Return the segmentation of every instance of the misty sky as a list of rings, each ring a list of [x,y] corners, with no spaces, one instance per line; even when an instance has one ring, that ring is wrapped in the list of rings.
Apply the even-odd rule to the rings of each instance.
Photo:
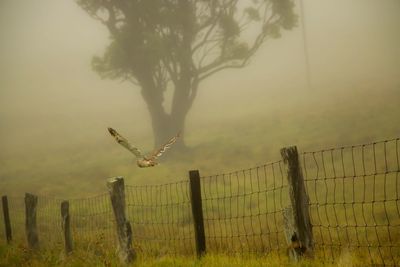
[[[130,133],[151,134],[150,122],[145,105],[140,96],[139,89],[130,84],[100,79],[91,69],[90,62],[93,55],[102,53],[108,42],[108,33],[100,23],[92,19],[73,0],[34,0],[1,0],[0,5],[0,138],[3,156],[18,155],[27,149],[47,150],[52,148],[65,147],[84,137],[107,140],[106,127],[126,128]],[[313,87],[311,91],[306,88],[302,33],[300,25],[293,31],[283,33],[282,38],[266,43],[247,69],[222,72],[201,84],[198,98],[189,114],[188,121],[189,125],[196,121],[238,116],[247,112],[263,112],[252,108],[254,103],[258,106],[277,104],[273,95],[292,97],[323,92],[330,89],[347,90],[353,87],[372,89],[400,86],[400,2],[396,0],[304,0],[306,32]],[[230,101],[221,101],[228,96]],[[140,127],[134,128],[139,120]],[[43,139],[49,144],[43,146]],[[212,112],[204,112],[205,108]]]

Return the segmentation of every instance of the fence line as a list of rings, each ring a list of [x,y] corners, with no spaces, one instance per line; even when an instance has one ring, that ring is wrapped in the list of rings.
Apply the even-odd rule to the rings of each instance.
[[[73,199],[69,200],[70,205],[72,240],[79,240],[87,246],[93,246],[97,244],[106,242],[113,243],[116,241],[116,237],[114,227],[114,219],[111,206],[108,193],[104,193],[88,198]]]
[[[305,188],[309,198],[309,209],[313,230],[315,254],[328,261],[337,260],[343,251],[349,250],[366,259],[370,264],[395,265],[400,261],[400,138],[384,141],[301,153],[299,157],[304,177]],[[262,254],[275,253],[282,257],[287,255],[288,241],[284,226],[286,222],[283,215],[290,203],[288,182],[283,161],[279,160],[252,168],[226,173],[201,177],[201,196],[207,251],[241,255],[249,253]],[[157,185],[125,186],[126,216],[132,225],[133,245],[137,253],[157,256],[166,254],[181,255],[194,255],[196,251],[193,217],[191,210],[191,202],[189,180],[180,181]],[[76,247],[94,248],[99,245],[116,245],[115,221],[108,192],[93,197],[69,200],[70,219],[73,244]],[[38,196],[37,216],[39,239],[43,246],[62,246],[63,242],[61,226],[60,199]],[[24,238],[25,218],[24,197],[8,197],[10,218],[14,242],[21,242]],[[0,221],[0,239],[5,241],[3,212]]]
[[[321,249],[324,258],[333,259],[338,257],[341,249],[346,248],[371,259],[371,264],[393,265],[400,261],[400,224],[399,199],[400,184],[399,177],[400,169],[399,158],[400,144],[399,139],[393,139],[361,145],[335,148],[311,152],[303,152],[302,159],[308,193],[310,197],[310,207],[312,223],[314,228],[315,245]]]
[[[271,251],[281,252],[283,248],[287,247],[284,235],[284,230],[281,226],[283,224],[282,209],[288,205],[288,187],[286,179],[284,179],[282,161],[278,161],[253,168],[224,174],[202,177],[204,209],[204,217],[206,229],[206,237],[208,246],[212,251],[225,252],[237,252],[241,254],[249,252],[260,253],[265,253]]]
[[[95,246],[96,244],[105,242],[112,243],[115,241],[114,221],[108,194],[105,193],[100,195],[88,198],[73,199],[69,200],[70,205],[69,207],[71,216],[70,221],[73,243],[87,247]],[[37,213],[37,224],[40,247],[52,247],[57,246],[61,248],[64,242],[62,230],[61,209],[61,204],[62,200],[52,197],[42,196],[38,196]],[[13,240],[18,243],[25,241],[25,212],[24,197],[14,197],[8,197],[11,226],[13,230]],[[4,228],[4,221],[1,219],[2,233]],[[3,236],[0,236],[4,240]]]
[[[155,255],[170,253],[175,255],[180,254],[192,255],[195,251],[194,246],[194,240],[193,221],[190,213],[191,208],[189,192],[189,185],[188,181],[180,181],[176,182],[159,185],[133,186],[126,186],[127,215],[132,225],[134,236],[134,243],[140,252]]]

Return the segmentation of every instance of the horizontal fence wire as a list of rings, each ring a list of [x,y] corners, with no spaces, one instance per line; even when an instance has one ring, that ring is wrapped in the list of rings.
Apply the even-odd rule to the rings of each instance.
[[[205,230],[207,250],[215,252],[244,254],[245,253],[261,253],[278,252],[278,256],[287,246],[284,234],[282,210],[289,205],[288,189],[287,180],[283,172],[283,162],[279,161],[257,167],[225,174],[202,177],[201,181]]]
[[[114,223],[114,215],[112,211],[109,194],[105,193],[97,196],[86,198],[73,199],[69,201],[70,224],[72,235],[73,245],[89,247],[102,246],[113,246],[116,242]],[[37,228],[39,240],[39,246],[44,248],[51,247],[62,247],[64,242],[61,213],[61,206],[62,200],[50,197],[38,196],[36,214]],[[17,243],[22,243],[26,241],[25,230],[25,206],[24,197],[16,197],[10,196],[8,199],[10,219],[13,241]],[[4,219],[2,210],[1,219],[2,240],[6,241],[4,230]]]
[[[135,186],[126,186],[127,217],[132,226],[133,238],[134,246],[138,252],[151,255],[163,255],[167,254],[180,255],[193,255],[195,250],[194,232],[189,191],[189,181],[177,181],[179,182],[157,185]]]
[[[70,222],[72,237],[75,244],[87,246],[87,248],[92,248],[100,246],[105,247],[113,246],[116,242],[115,220],[110,200],[110,197],[108,193],[104,193],[96,196],[69,200]]]
[[[400,200],[399,196],[400,188],[400,167],[399,159],[400,145],[399,138],[385,141],[354,146],[335,148],[313,152],[306,152],[301,155],[307,191],[310,199],[310,212],[316,248],[323,258],[333,260],[338,259],[342,253],[350,251],[357,254],[362,258],[368,259],[370,264],[391,266],[400,263]]]
[[[61,225],[61,215],[60,210],[61,200],[52,197],[42,196],[38,196],[36,212],[37,229],[39,238],[40,247],[62,247],[63,243],[63,239]]]
[[[400,261],[400,138],[361,145],[342,147],[302,153],[300,157],[308,197],[316,255],[330,261],[337,261],[346,252],[354,253],[372,265],[393,266]],[[284,224],[283,213],[290,205],[285,166],[281,160],[253,168],[222,174],[200,177],[207,252],[245,255],[249,253],[264,254],[271,252],[286,256],[287,244],[284,232]],[[126,215],[132,226],[134,246],[138,253],[156,256],[168,254],[179,255],[195,255],[194,225],[192,217],[189,181],[185,180],[166,184],[125,187]],[[72,236],[74,245],[92,247],[105,246],[114,249],[116,242],[115,221],[109,194],[105,193],[92,197],[69,200]],[[40,247],[62,243],[61,215],[60,210],[61,200],[53,198],[38,196],[37,221]],[[8,201],[13,240],[17,242],[26,241],[25,232],[25,210],[24,197],[9,197]],[[0,237],[5,243],[4,220],[2,213],[0,225],[3,232]]]

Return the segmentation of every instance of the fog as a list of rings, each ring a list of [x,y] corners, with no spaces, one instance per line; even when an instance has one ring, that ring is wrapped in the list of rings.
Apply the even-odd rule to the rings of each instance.
[[[294,143],[301,147],[315,149],[370,140],[397,137],[400,132],[399,106],[400,96],[400,2],[396,0],[304,0],[304,28],[300,22],[292,31],[284,31],[281,38],[267,41],[252,60],[250,65],[244,69],[223,71],[202,83],[197,97],[186,121],[186,142],[189,147],[203,147],[210,150],[204,157],[212,158],[218,148],[206,145],[221,142],[236,147],[234,140],[246,138],[260,140],[260,146],[273,148]],[[138,87],[127,82],[103,80],[91,69],[90,61],[94,55],[101,55],[109,41],[108,32],[104,26],[91,18],[73,1],[35,0],[2,0],[0,6],[0,192],[20,193],[27,190],[48,194],[78,187],[82,179],[97,183],[91,193],[102,190],[106,178],[119,175],[128,176],[130,185],[139,182],[135,177],[144,174],[144,170],[138,171],[132,157],[115,143],[105,129],[111,125],[136,142],[144,151],[151,150],[153,142],[150,117]],[[294,131],[281,125],[298,117],[311,119],[328,110],[334,119],[336,108],[343,118],[352,117],[351,122],[326,135],[324,131],[320,133],[298,128]],[[207,168],[194,161],[180,169],[169,170],[167,161],[159,172],[152,170],[147,171],[157,177],[147,183],[161,182],[185,175],[186,168]],[[307,82],[303,34],[304,30],[310,65],[311,88]],[[264,157],[253,163],[275,160],[278,155],[278,150],[258,153]],[[239,167],[251,167],[244,154],[225,155],[242,163]],[[262,134],[251,132],[252,123],[269,125]],[[369,124],[368,120],[359,121],[356,116],[368,112],[373,113],[374,120]],[[274,126],[274,119],[284,132],[270,134],[268,128]],[[227,171],[232,165],[211,167],[207,172]],[[296,0],[296,13],[300,15],[299,0]],[[257,145],[253,142],[248,150],[255,150]],[[250,129],[238,129],[238,125],[244,125]],[[60,177],[69,181],[60,182]],[[74,194],[85,194],[77,190]]]

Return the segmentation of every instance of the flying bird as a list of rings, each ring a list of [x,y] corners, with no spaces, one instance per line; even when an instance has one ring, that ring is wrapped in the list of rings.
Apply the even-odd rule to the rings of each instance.
[[[147,156],[143,155],[139,149],[131,145],[126,138],[122,137],[117,131],[110,127],[109,126],[108,130],[113,137],[115,138],[118,143],[127,149],[135,155],[137,159],[137,165],[142,168],[148,167],[152,167],[159,164],[155,161],[159,157],[169,148],[175,143],[179,136],[179,133],[158,149],[157,148],[154,152]]]

